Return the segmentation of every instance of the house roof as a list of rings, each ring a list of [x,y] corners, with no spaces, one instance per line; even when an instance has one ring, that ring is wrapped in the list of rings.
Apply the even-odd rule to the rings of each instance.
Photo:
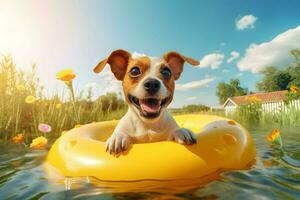
[[[227,99],[223,106],[225,107],[228,103],[229,102],[231,102],[236,105],[241,105],[249,103],[252,101],[260,101],[261,103],[274,102],[278,102],[282,101],[286,99],[287,90],[284,90],[280,91],[271,92],[263,93],[258,93],[247,95],[241,96],[231,97]]]

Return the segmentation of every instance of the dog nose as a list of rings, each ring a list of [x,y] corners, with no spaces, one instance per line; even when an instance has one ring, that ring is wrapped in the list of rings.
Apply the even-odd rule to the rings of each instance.
[[[145,90],[150,94],[155,94],[160,88],[160,82],[158,80],[154,79],[147,79],[146,81],[145,79],[144,86]]]

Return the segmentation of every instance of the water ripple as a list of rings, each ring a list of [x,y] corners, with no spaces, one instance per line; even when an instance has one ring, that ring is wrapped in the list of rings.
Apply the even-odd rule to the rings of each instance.
[[[43,169],[42,164],[46,155],[47,151],[34,151],[26,150],[22,147],[14,145],[0,145],[0,189],[1,199],[100,199],[179,199],[177,200],[186,199],[300,199],[300,136],[298,130],[286,130],[281,133],[284,140],[284,152],[274,146],[269,144],[265,138],[268,131],[256,130],[251,130],[257,149],[257,163],[248,170],[240,170],[222,173],[221,175],[208,176],[206,181],[194,180],[183,181],[163,182],[148,181],[138,182],[108,183],[89,177],[68,178],[64,181],[49,182]]]

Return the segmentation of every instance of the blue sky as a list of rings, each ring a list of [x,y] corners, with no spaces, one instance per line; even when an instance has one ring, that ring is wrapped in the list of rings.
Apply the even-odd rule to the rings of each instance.
[[[143,53],[153,56],[160,56],[171,50],[175,50],[187,56],[200,60],[201,65],[195,68],[185,64],[184,72],[177,82],[177,88],[172,106],[177,107],[192,103],[202,103],[208,105],[218,105],[218,99],[215,94],[216,85],[221,81],[227,81],[232,78],[239,78],[243,86],[255,92],[255,85],[260,79],[259,71],[268,65],[283,65],[289,61],[290,57],[287,52],[291,49],[300,47],[300,4],[298,0],[280,1],[254,0],[244,1],[217,0],[205,1],[190,0],[184,1],[159,0],[149,1],[134,0],[122,1],[88,1],[0,1],[0,53],[5,54],[9,53],[15,58],[17,66],[25,71],[29,69],[32,63],[36,62],[41,82],[50,90],[56,89],[60,90],[63,86],[55,78],[55,74],[59,69],[72,68],[77,73],[78,77],[75,81],[79,90],[92,85],[96,96],[109,91],[120,91],[119,83],[112,76],[108,70],[99,75],[93,74],[92,69],[97,63],[112,51],[120,48],[133,52]],[[234,58],[229,64],[227,61],[234,50]]]

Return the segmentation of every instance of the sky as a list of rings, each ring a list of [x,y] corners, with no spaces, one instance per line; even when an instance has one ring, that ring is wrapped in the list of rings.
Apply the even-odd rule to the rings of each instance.
[[[241,85],[252,91],[256,91],[255,85],[261,78],[260,71],[268,66],[284,66],[291,61],[290,50],[300,47],[300,4],[298,0],[274,1],[262,0],[212,0],[208,1],[200,0],[150,0],[113,0],[109,1],[93,0],[66,0],[62,1],[56,0],[43,1],[37,0],[20,1],[16,0],[0,0],[0,55],[12,55],[18,69],[29,71],[33,64],[37,64],[37,75],[49,93],[62,90],[63,84],[55,79],[55,75],[59,70],[72,68],[77,75],[74,83],[78,90],[93,88],[95,98],[107,92],[116,92],[121,95],[121,83],[114,78],[108,67],[100,74],[94,74],[92,69],[113,50],[123,49],[133,53],[142,53],[147,55],[160,57],[166,52],[174,50],[200,61],[200,66],[193,66],[185,64],[184,71],[176,84],[175,95],[171,107],[179,107],[189,104],[203,104],[211,106],[219,106],[216,87],[221,80],[227,82],[234,77],[240,79]]]

